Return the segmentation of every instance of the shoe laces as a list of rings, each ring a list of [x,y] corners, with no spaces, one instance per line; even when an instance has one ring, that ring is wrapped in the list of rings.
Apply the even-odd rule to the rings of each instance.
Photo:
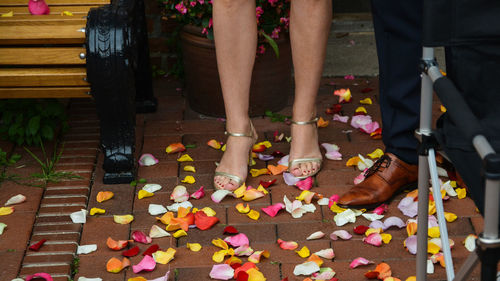
[[[388,156],[384,154],[373,164],[373,166],[368,169],[364,174],[365,178],[366,178],[372,175],[378,171],[382,168],[387,168],[390,166],[392,159]]]

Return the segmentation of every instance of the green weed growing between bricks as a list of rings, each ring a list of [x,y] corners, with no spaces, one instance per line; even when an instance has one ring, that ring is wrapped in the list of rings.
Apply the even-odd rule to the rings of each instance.
[[[3,151],[0,147],[0,183],[1,183],[8,180],[16,182],[16,181],[20,180],[20,176],[13,174],[7,174],[6,170],[8,169],[6,168],[12,166],[22,157],[18,154],[13,154],[9,157],[7,157],[7,152]]]

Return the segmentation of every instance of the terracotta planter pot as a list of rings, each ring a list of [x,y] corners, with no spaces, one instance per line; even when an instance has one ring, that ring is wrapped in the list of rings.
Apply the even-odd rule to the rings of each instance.
[[[206,38],[200,33],[201,29],[191,26],[186,26],[181,33],[181,37],[187,96],[190,107],[196,111],[209,116],[221,117],[225,116],[224,106],[217,65],[214,41]],[[263,54],[256,58],[252,79],[250,94],[250,105],[249,112],[250,116],[264,115],[265,110],[278,111],[285,107],[291,91],[292,76],[291,71],[291,53],[289,39],[277,40],[280,52],[279,59],[270,48]]]

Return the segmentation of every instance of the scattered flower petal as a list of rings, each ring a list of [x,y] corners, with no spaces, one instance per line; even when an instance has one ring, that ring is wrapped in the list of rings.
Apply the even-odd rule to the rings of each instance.
[[[330,238],[333,240],[338,240],[336,239],[340,238],[344,240],[348,240],[352,238],[352,236],[348,231],[344,230],[336,230],[330,234]]]
[[[149,204],[148,209],[149,214],[154,216],[157,215],[163,214],[167,212],[167,210],[163,205],[155,204]]]
[[[212,201],[216,203],[220,203],[227,195],[232,194],[232,192],[227,190],[221,189],[220,190],[216,190],[211,196]]]
[[[149,237],[141,231],[139,231],[137,230],[133,232],[131,236],[134,241],[137,242],[145,244],[148,244],[152,242],[152,241],[151,237]]]
[[[365,107],[361,106],[360,106],[355,109],[355,113],[362,113],[367,114],[367,111]]]
[[[248,261],[254,263],[259,263],[262,257],[269,258],[270,254],[270,252],[266,250],[262,251],[256,251],[251,255],[249,256]]]
[[[168,248],[167,251],[157,251],[153,253],[152,252],[152,257],[155,261],[156,263],[163,264],[167,264],[174,258],[176,251],[176,250],[172,248]]]
[[[275,204],[274,204],[264,208],[261,208],[262,211],[268,215],[272,217],[275,217],[278,213],[281,210],[285,208],[285,205],[282,203],[277,203]]]
[[[334,91],[334,95],[339,96],[339,103],[347,103],[351,101],[351,94],[350,89],[339,89]]]
[[[293,272],[295,276],[302,275],[310,275],[320,270],[320,268],[316,262],[312,261],[308,261],[308,262],[303,263],[296,266],[295,267]]]
[[[6,203],[3,205],[6,206],[13,205],[21,203],[26,201],[26,197],[24,195],[20,194],[18,194],[8,199]]]
[[[343,123],[347,123],[349,119],[349,116],[342,116],[336,113],[333,116],[333,121],[337,121]]]
[[[476,251],[475,250],[476,246],[476,242],[477,236],[473,234],[469,234],[466,238],[463,243],[464,243],[465,248],[470,252]]]
[[[462,199],[466,197],[466,189],[464,188],[457,188],[456,190],[458,198],[458,199]]]
[[[398,217],[393,216],[386,218],[384,221],[384,226],[383,230],[385,230],[393,226],[395,226],[401,229],[401,228],[405,227],[406,224],[403,221],[403,220]]]
[[[70,214],[70,218],[71,218],[73,223],[86,223],[86,220],[87,210],[83,209],[79,210],[81,211],[74,212]],[[1,207],[0,210],[2,209]]]
[[[180,152],[182,152],[186,150],[185,146],[181,143],[173,143],[166,147],[166,153],[169,154]]]
[[[387,233],[381,233],[380,235],[382,239],[382,241],[386,244],[388,244],[392,239],[392,235]]]
[[[150,256],[154,256],[152,255],[159,250],[159,246],[158,244],[154,244],[152,245],[145,250],[142,254],[142,256],[146,256],[146,255]]]
[[[147,197],[151,197],[154,196],[154,193],[149,192],[145,190],[142,189],[138,191],[138,198],[139,200]]]
[[[161,185],[157,184],[147,184],[142,187],[142,190],[144,190],[148,192],[153,193],[158,191],[162,189]]]
[[[184,154],[179,158],[176,160],[179,162],[190,162],[194,161],[188,154]]]
[[[223,234],[237,234],[239,233],[237,229],[235,227],[231,226],[226,226],[223,231]]]
[[[205,186],[201,186],[198,190],[190,195],[190,197],[196,199],[200,199],[205,196],[204,187]]]
[[[172,212],[177,212],[179,208],[186,208],[184,209],[192,208],[193,206],[189,201],[185,201],[180,203],[175,203],[171,205],[167,206],[167,209]]]
[[[320,206],[326,206],[328,205],[330,201],[329,198],[323,197],[325,198],[322,198],[318,199],[317,204]]]
[[[152,166],[158,163],[160,161],[151,154],[147,153],[145,154],[144,154],[139,158],[138,162],[140,166]]]
[[[187,165],[185,166],[184,166],[183,170],[187,172],[191,172],[195,173],[196,171],[195,167],[191,165]]]
[[[295,183],[295,187],[296,186],[301,190],[310,190],[313,184],[313,179],[312,177],[308,177]]]
[[[183,183],[185,183],[192,184],[196,182],[195,178],[192,176],[187,176],[182,180],[180,181]]]
[[[359,257],[355,259],[350,263],[350,268],[354,269],[355,268],[359,266],[371,264],[375,263],[374,262],[366,259],[362,257]]]
[[[251,173],[252,177],[256,177],[262,175],[270,174],[270,172],[267,168],[263,168],[261,169],[251,169],[250,171],[250,175]]]
[[[334,258],[335,256],[334,252],[332,248],[326,248],[328,249],[323,249],[314,253],[314,254],[318,256],[326,259],[330,259],[330,260]]]
[[[271,173],[273,175],[278,175],[282,174],[286,171],[288,170],[288,166],[280,165],[279,164],[276,166],[269,164],[268,166],[267,164],[267,168]]]
[[[235,247],[238,247],[244,245],[250,245],[248,237],[244,234],[243,233],[239,233],[239,234],[225,238],[224,241],[228,243],[228,245]]]
[[[305,239],[307,240],[311,240],[320,239],[324,237],[325,235],[326,234],[321,231],[316,231],[318,232],[315,232],[310,235]]]
[[[325,121],[322,117],[320,117],[317,122],[317,127],[319,128],[323,128],[328,126],[329,125],[329,121]]]
[[[360,104],[364,104],[371,105],[372,103],[371,97],[370,99],[369,97],[364,99],[363,99],[359,101]]]
[[[158,238],[172,236],[168,232],[156,225],[153,225],[151,228],[149,233],[149,237],[154,238]]]
[[[384,215],[380,215],[375,213],[364,213],[361,215],[367,219],[367,220],[372,221],[379,220],[384,217]]]
[[[102,191],[98,192],[96,200],[100,203],[108,200],[114,197],[114,193],[110,191]]]
[[[104,209],[96,208],[94,207],[93,209],[92,207],[89,214],[92,216],[96,214],[105,214],[105,210]]]
[[[286,184],[290,186],[292,186],[296,184],[296,183],[300,181],[301,180],[297,178],[290,173],[283,173],[283,177]]]
[[[296,251],[296,252],[300,257],[305,258],[309,257],[310,255],[310,251],[307,246],[303,246],[299,251]]]
[[[214,216],[208,216],[202,209],[194,214],[194,218],[196,227],[201,230],[206,230],[210,229],[214,225],[219,222],[218,218]]]
[[[274,159],[275,157],[273,155],[269,155],[258,153],[257,155],[259,160],[264,161],[269,161]]]
[[[110,237],[108,237],[107,240],[106,244],[110,249],[115,250],[120,250],[127,246],[128,245],[128,241],[126,240],[120,240],[116,241]]]
[[[242,200],[247,201],[252,201],[265,196],[265,194],[257,189],[251,188],[243,192],[243,195]]]
[[[77,255],[84,254],[88,254],[97,250],[97,245],[95,244],[90,244],[88,245],[79,245],[77,248]]]
[[[36,274],[26,276],[26,281],[29,281],[36,278],[42,278],[46,280],[47,281],[53,281],[53,279],[51,275],[47,273],[34,273]]]
[[[212,279],[223,280],[229,280],[233,278],[234,274],[234,270],[230,265],[226,264],[217,264],[212,267],[210,274],[209,274]]]
[[[418,201],[414,201],[414,198],[412,197],[406,197],[402,199],[398,205],[398,209],[405,215],[409,217],[414,217],[417,215],[418,211]]]
[[[134,219],[135,218],[131,215],[114,215],[113,218],[115,223],[122,224],[127,224],[131,223]]]
[[[260,216],[260,213],[258,211],[254,210],[250,210],[249,214],[248,212],[247,215],[248,217],[253,220],[258,220]]]
[[[404,244],[404,245],[411,254],[415,255],[417,252],[417,237],[416,235],[412,235],[405,239]]]
[[[214,139],[212,139],[207,142],[207,145],[217,150],[221,149],[221,145],[220,142],[219,142]]]
[[[337,226],[342,226],[348,223],[354,223],[356,220],[356,216],[354,212],[350,209],[348,209],[334,216],[334,220]]]
[[[134,247],[126,251],[122,252],[122,256],[128,257],[132,257],[138,255],[140,251],[139,247],[137,246]]]
[[[183,229],[181,229],[177,231],[173,234],[173,237],[178,238],[182,237],[183,236],[187,236],[186,230],[185,232]]]
[[[29,245],[29,250],[35,251],[39,251],[39,250],[44,244],[47,240],[48,239],[43,239],[39,241],[38,242],[33,244],[30,247]]]
[[[364,238],[363,237],[363,242],[364,242],[371,245],[376,246],[378,247],[382,245],[382,236],[378,233],[371,233],[371,234]]]
[[[113,273],[117,273],[121,271],[123,269],[128,266],[130,266],[130,262],[127,258],[123,258],[123,260],[121,261],[114,257],[109,260],[108,261],[106,265],[106,270],[109,272]]]
[[[294,241],[284,241],[280,239],[278,239],[277,242],[279,245],[281,249],[288,250],[294,250],[298,248],[298,243]]]
[[[187,242],[186,247],[189,249],[194,252],[197,252],[201,250],[202,248],[201,244],[197,243],[188,243]]]
[[[186,187],[181,185],[179,185],[175,187],[170,196],[170,199],[178,203],[186,201],[189,199],[189,194],[187,191]]]

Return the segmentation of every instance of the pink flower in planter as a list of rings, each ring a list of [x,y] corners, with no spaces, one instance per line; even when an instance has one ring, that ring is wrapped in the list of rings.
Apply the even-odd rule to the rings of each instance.
[[[256,6],[256,16],[258,20],[260,17],[264,12],[265,11],[261,8],[263,7],[258,6],[257,8]]]
[[[275,5],[278,0],[268,0],[269,4],[271,4],[271,6],[275,6]]]
[[[260,45],[258,48],[257,53],[260,54],[264,54],[266,49],[263,45]]]
[[[278,39],[279,37],[279,33],[281,32],[281,28],[279,27],[277,27],[272,31],[271,36],[274,39]]]
[[[289,24],[289,18],[283,17],[281,18],[280,19],[280,23],[284,23],[285,24],[285,28],[288,28]]]
[[[191,1],[190,4],[191,8],[192,7],[196,6],[197,2],[195,1]]]
[[[213,20],[211,17],[209,20],[208,28],[211,28],[213,25]]]
[[[200,4],[204,4],[204,0],[198,0],[199,5]]]
[[[187,13],[187,9],[181,1],[180,4],[179,2],[176,6],[175,4],[175,8],[182,14],[186,14]]]

